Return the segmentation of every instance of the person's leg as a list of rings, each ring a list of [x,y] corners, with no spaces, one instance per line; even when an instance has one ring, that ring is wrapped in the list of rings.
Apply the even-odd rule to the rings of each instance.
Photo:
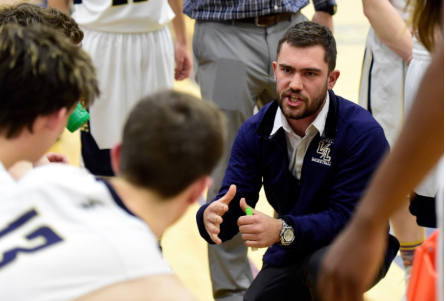
[[[262,91],[262,78],[269,76],[264,71],[267,67],[267,61],[262,51],[265,47],[262,42],[263,34],[261,28],[240,27],[214,22],[206,22],[196,21],[194,35],[194,58],[197,81],[200,86],[202,97],[217,104],[225,114],[227,119],[227,141],[222,159],[212,174],[213,186],[208,189],[207,202],[211,201],[218,192],[226,169],[233,141],[238,130],[242,123],[252,115],[255,100]],[[215,300],[242,300],[244,293],[251,283],[253,278],[247,255],[247,248],[238,234],[231,241],[225,242],[221,245],[208,245],[210,272]]]
[[[262,268],[247,291],[244,297],[243,301],[260,301],[283,300],[313,301],[310,293],[303,281],[301,269],[302,260],[301,262],[283,267],[275,267],[264,263]]]

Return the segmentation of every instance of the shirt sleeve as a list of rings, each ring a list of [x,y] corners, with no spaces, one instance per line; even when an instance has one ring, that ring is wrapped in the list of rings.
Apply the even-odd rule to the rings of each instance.
[[[324,11],[329,12],[333,11],[332,15],[333,14],[337,11],[334,9],[333,8],[337,6],[336,0],[313,0],[313,4],[315,9],[315,11]]]

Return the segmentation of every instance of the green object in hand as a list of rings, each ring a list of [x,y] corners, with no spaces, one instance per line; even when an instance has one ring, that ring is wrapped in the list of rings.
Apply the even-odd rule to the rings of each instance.
[[[246,215],[252,215],[252,208],[251,207],[247,207],[246,210]]]
[[[247,207],[246,210],[246,215],[251,215],[253,214],[252,209],[251,207]],[[259,249],[255,247],[251,247],[252,252],[253,251],[257,251]]]
[[[71,115],[70,116],[68,120],[66,128],[72,133],[76,131],[90,119],[90,115],[89,114],[83,107],[79,102]]]

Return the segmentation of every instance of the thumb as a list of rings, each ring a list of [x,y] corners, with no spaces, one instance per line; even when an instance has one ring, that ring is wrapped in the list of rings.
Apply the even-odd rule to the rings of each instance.
[[[234,197],[236,193],[236,187],[233,183],[233,186],[232,184],[227,192],[223,197],[219,199],[220,202],[225,204],[228,205]]]
[[[251,207],[247,205],[245,198],[241,198],[240,201],[240,206],[242,210],[246,213],[246,209],[249,207]],[[254,209],[253,210],[254,212]]]

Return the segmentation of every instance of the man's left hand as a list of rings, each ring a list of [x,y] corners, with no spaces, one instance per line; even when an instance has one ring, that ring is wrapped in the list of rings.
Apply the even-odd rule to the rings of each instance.
[[[282,228],[282,222],[279,220],[266,215],[259,211],[253,209],[253,215],[249,216],[241,216],[238,220],[239,231],[241,232],[242,236],[246,246],[251,247],[258,247],[256,248],[268,247],[280,241],[280,232]],[[243,197],[240,201],[240,206],[243,211],[246,212],[246,208],[249,207],[246,203],[245,199]]]

